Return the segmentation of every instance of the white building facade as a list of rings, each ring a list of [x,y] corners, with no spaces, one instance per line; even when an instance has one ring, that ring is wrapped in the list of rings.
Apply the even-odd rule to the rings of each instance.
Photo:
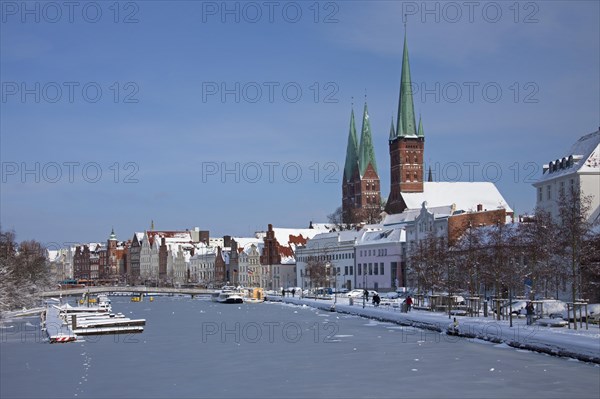
[[[600,219],[600,130],[582,137],[573,145],[567,153],[543,166],[543,173],[541,179],[532,185],[536,188],[536,206],[548,212],[557,220],[559,215],[559,202],[562,196],[574,191],[579,190],[582,196],[591,196],[591,207],[588,217],[589,222]]]
[[[298,246],[296,249],[296,276],[297,282],[303,289],[312,288],[316,288],[306,272],[308,262],[313,261],[320,261],[333,270],[332,274],[334,277],[331,283],[332,288],[343,288],[351,289],[355,288],[355,246],[358,239],[361,235],[360,231],[345,231],[319,234],[308,240],[305,246]]]

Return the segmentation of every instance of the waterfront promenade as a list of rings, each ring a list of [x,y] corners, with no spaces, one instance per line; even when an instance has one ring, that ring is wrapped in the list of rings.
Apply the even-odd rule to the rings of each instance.
[[[527,326],[525,319],[514,318],[512,328],[507,320],[496,320],[492,317],[451,316],[450,320],[447,313],[416,310],[406,313],[400,312],[399,308],[388,306],[373,307],[369,302],[363,309],[362,300],[354,301],[354,305],[350,305],[348,299],[343,297],[338,297],[335,307],[336,312],[360,316],[401,325],[415,327],[426,330],[422,334],[425,338],[432,339],[432,331],[445,334],[449,331],[459,336],[475,339],[480,339],[497,343],[503,343],[514,348],[531,350],[558,356],[563,356],[600,364],[600,329],[598,325],[590,324],[587,330],[583,327],[576,330],[565,327],[556,328],[537,325]],[[324,310],[331,310],[334,300],[325,300],[293,297],[275,298],[280,299],[285,303],[315,307]],[[446,335],[446,339],[455,339]]]

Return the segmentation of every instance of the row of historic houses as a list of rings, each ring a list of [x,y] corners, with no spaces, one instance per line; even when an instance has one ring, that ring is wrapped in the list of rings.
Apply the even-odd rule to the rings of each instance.
[[[271,224],[265,232],[256,232],[254,237],[236,237],[210,238],[208,231],[192,230],[150,230],[134,233],[130,240],[118,241],[113,230],[106,244],[98,243],[82,244],[65,251],[64,256],[54,256],[56,264],[61,263],[63,272],[60,279],[71,278],[87,280],[98,283],[119,283],[175,286],[188,285],[218,287],[228,283],[237,285],[275,289],[296,284],[296,263],[294,254],[296,246],[306,244],[308,238],[330,229],[325,225],[311,225],[307,229],[274,228]]]

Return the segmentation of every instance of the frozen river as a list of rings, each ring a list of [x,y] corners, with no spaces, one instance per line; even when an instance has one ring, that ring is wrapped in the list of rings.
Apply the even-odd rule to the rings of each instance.
[[[452,337],[431,332],[303,307],[270,303],[260,304],[225,305],[198,299],[171,297],[158,298],[153,302],[131,303],[127,297],[113,297],[113,310],[137,318],[147,318],[147,325],[143,334],[89,337],[83,342],[49,345],[40,336],[37,317],[9,322],[0,327],[0,397],[52,398],[183,398],[188,397],[273,398],[446,397],[496,398],[501,397],[554,398],[600,398],[600,366],[516,349],[503,345]]]

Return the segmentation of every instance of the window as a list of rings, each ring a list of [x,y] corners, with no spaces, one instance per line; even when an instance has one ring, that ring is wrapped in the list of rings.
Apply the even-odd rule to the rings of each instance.
[[[559,184],[559,194],[561,197],[565,195],[564,188],[564,181],[561,181]]]
[[[353,266],[350,266],[350,275],[353,275]]]
[[[359,263],[357,267],[358,273],[358,275],[361,275],[362,267],[361,269],[361,264]]]
[[[377,265],[378,266],[376,262],[375,264],[374,271],[374,275],[378,275],[378,269]]]
[[[551,187],[549,184],[547,187],[547,200],[551,200]]]
[[[347,275],[348,273],[348,266],[345,266],[344,269],[344,274]]]
[[[372,263],[369,263],[368,266],[369,275],[372,275],[373,273],[372,267]]]
[[[574,179],[570,179],[570,192],[571,194],[574,193],[575,190]]]
[[[380,274],[382,275],[386,274],[384,272],[384,263],[380,263]]]

